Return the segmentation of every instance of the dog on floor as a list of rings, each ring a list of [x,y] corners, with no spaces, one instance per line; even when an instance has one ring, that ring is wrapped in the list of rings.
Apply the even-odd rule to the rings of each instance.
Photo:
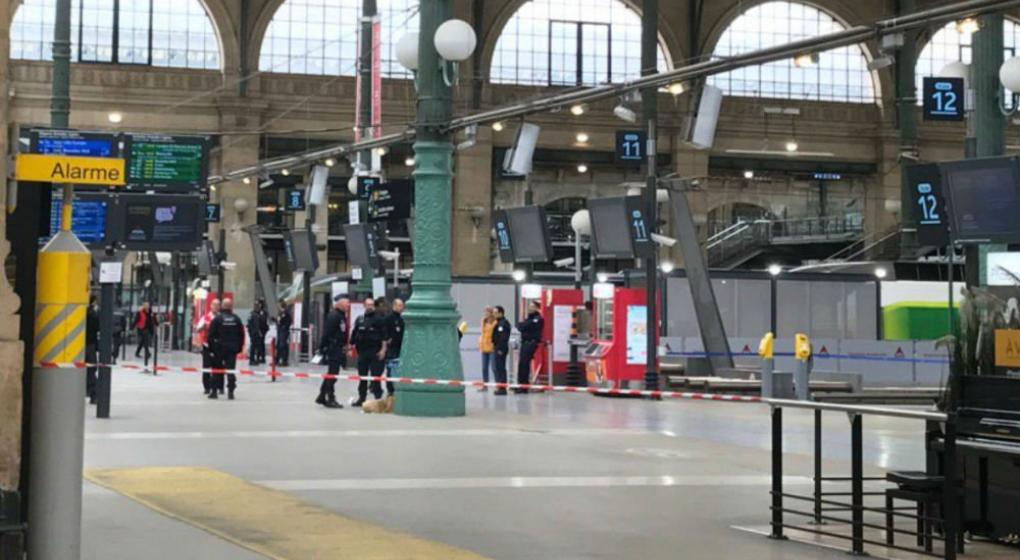
[[[366,401],[362,407],[363,412],[368,413],[374,413],[379,414],[392,413],[394,397],[392,396],[387,396],[382,399]]]

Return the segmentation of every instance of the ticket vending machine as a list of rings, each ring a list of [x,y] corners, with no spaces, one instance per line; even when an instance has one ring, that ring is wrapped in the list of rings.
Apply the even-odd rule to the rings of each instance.
[[[592,342],[584,350],[585,371],[589,386],[609,388],[626,388],[632,384],[640,384],[644,379],[647,357],[647,309],[644,289],[616,287],[612,284],[601,283],[593,285],[593,301]]]
[[[570,351],[569,343],[572,330],[574,311],[584,306],[584,295],[581,289],[544,288],[536,284],[523,284],[521,288],[520,321],[525,317],[530,303],[537,300],[540,305],[540,312],[544,320],[543,337],[544,344],[539,347],[532,363],[532,381],[541,384],[565,385],[566,381],[566,371],[569,363]],[[552,378],[548,377],[551,371]]]

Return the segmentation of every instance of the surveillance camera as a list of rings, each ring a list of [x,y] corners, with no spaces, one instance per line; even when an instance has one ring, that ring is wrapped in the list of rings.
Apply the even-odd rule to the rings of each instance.
[[[650,236],[652,241],[662,246],[669,247],[673,247],[678,241],[677,239],[669,237],[654,233],[651,233]]]
[[[395,260],[399,257],[399,253],[394,251],[389,251],[381,250],[377,253],[385,259],[390,261]]]
[[[562,268],[566,268],[574,264],[575,260],[572,256],[567,258],[565,258],[553,261],[553,264],[557,267]]]

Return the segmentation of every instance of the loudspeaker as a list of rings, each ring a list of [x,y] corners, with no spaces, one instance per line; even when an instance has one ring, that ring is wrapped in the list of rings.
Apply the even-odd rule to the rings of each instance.
[[[326,188],[329,175],[329,168],[322,165],[313,166],[311,177],[310,186],[307,191],[306,205],[313,205],[320,206],[324,204],[326,199]]]
[[[706,84],[702,88],[697,111],[694,117],[688,120],[685,142],[698,149],[708,149],[713,146],[723,95],[722,89]]]
[[[538,125],[523,122],[518,130],[514,144],[506,153],[503,164],[503,171],[510,174],[527,175],[532,171],[532,161],[540,130]]]

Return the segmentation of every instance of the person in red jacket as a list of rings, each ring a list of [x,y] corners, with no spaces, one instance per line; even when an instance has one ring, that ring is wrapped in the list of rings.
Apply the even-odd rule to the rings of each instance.
[[[148,302],[144,302],[136,313],[134,320],[134,327],[138,335],[138,344],[135,354],[135,358],[140,358],[144,348],[144,364],[147,366],[150,356],[150,348],[155,331],[156,321],[154,314],[152,313]]]

